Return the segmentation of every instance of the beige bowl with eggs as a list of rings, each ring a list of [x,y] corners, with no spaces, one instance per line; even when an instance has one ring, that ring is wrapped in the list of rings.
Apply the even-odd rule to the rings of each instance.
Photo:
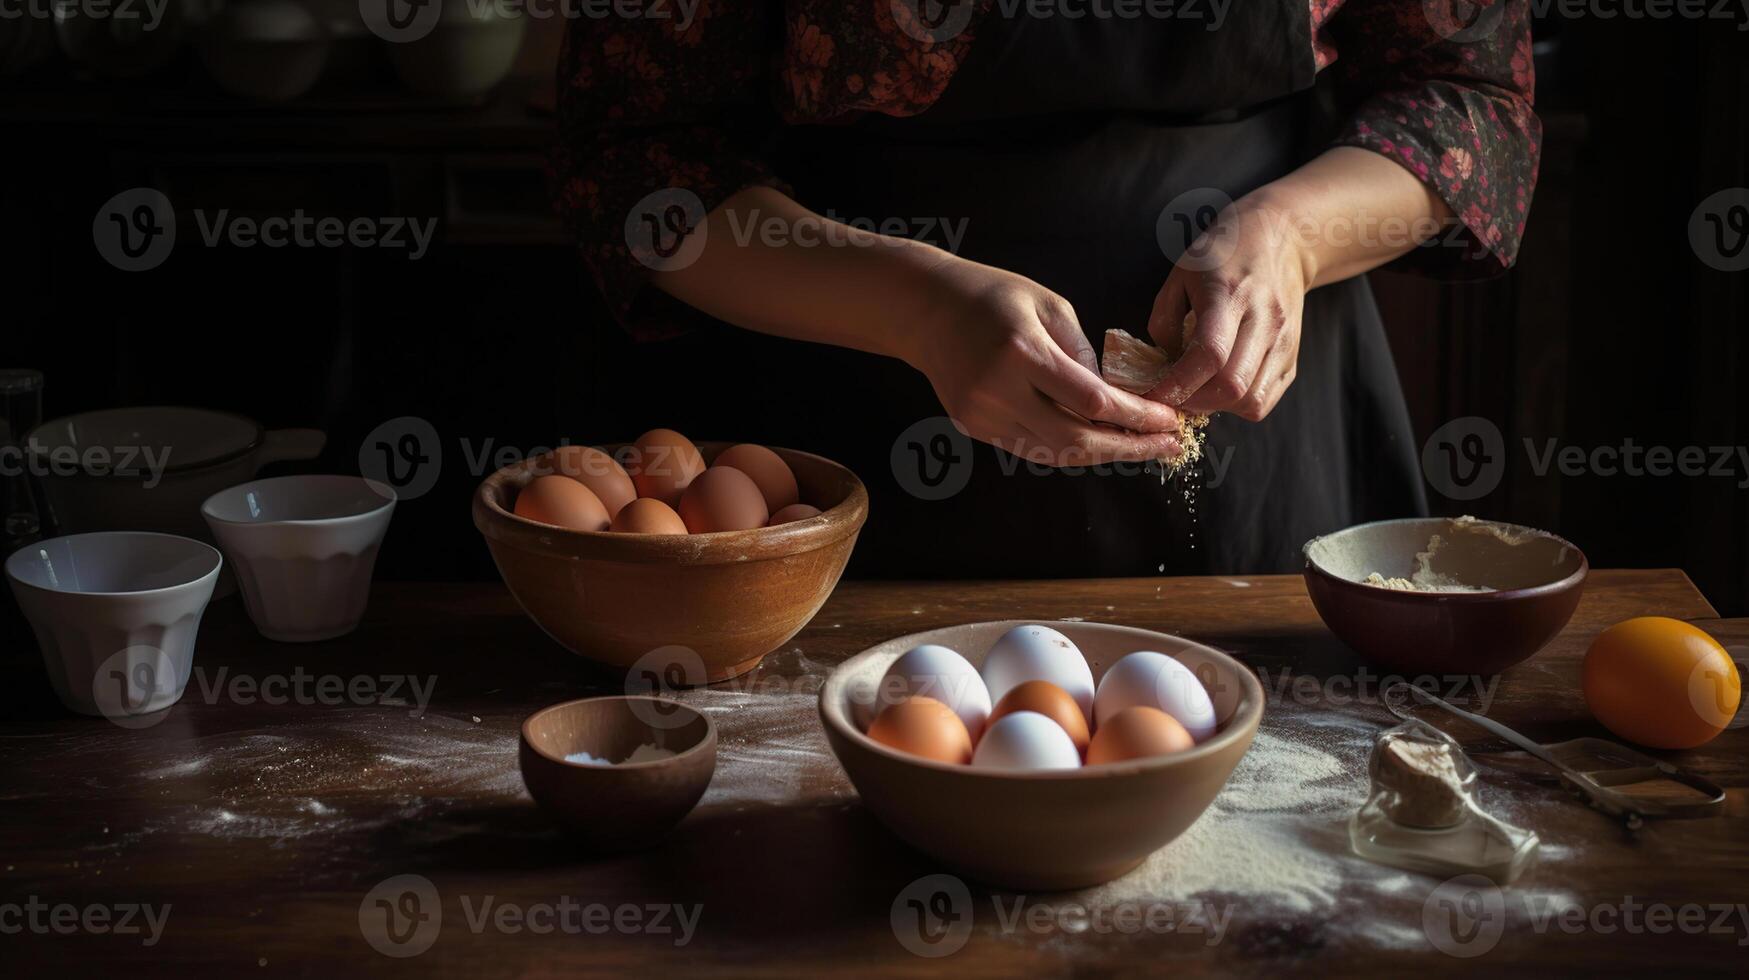
[[[473,500],[473,516],[505,583],[526,613],[552,638],[576,654],[612,670],[660,674],[666,686],[690,686],[724,680],[753,669],[766,654],[789,640],[818,612],[841,578],[869,508],[865,486],[848,468],[813,454],[772,447],[795,474],[803,501],[821,508],[820,515],[772,527],[714,533],[667,535],[572,530],[535,522],[512,513],[516,493],[534,478],[554,471],[551,453],[504,467],[483,481]],[[707,463],[732,444],[698,443]]]
[[[1133,627],[1092,623],[1048,623],[1077,645],[1098,681],[1110,666],[1129,653],[1150,649],[1174,657],[1195,673],[1211,696],[1218,720],[1216,733],[1187,752],[1060,771],[1016,772],[941,763],[910,755],[871,740],[854,722],[856,701],[871,701],[886,670],[904,652],[924,643],[947,645],[980,669],[988,648],[1008,630],[1031,621],[1004,621],[956,626],[898,637],[866,650],[837,667],[821,690],[818,709],[830,746],[870,811],[896,835],[955,871],[994,885],[1017,889],[1058,890],[1092,886],[1124,875],[1190,827],[1213,801],[1252,742],[1263,714],[1264,692],[1255,674],[1231,656],[1190,640]]]

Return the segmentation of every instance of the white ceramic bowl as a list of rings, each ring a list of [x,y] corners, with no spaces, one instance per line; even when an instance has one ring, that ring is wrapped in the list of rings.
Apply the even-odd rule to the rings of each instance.
[[[116,718],[152,713],[168,707],[182,696],[191,671],[200,618],[212,594],[223,562],[218,551],[207,544],[178,536],[146,532],[100,532],[47,539],[14,552],[4,564],[10,587],[37,636],[52,686],[64,704],[80,713]]]
[[[829,745],[869,810],[898,836],[956,872],[1013,890],[1057,890],[1088,887],[1125,874],[1191,826],[1213,801],[1252,742],[1263,715],[1265,691],[1250,668],[1219,650],[1171,635],[1126,626],[1079,622],[1044,622],[1074,642],[1096,679],[1127,654],[1148,649],[1171,656],[1196,674],[1215,703],[1218,731],[1191,749],[1176,754],[1068,769],[1015,771],[942,763],[909,755],[872,740],[854,720],[859,706],[875,699],[888,667],[904,652],[926,642],[948,646],[980,669],[993,642],[1025,620],[949,626],[885,641],[841,663],[828,678],[819,694],[819,711]]]
[[[150,406],[101,410],[50,420],[29,433],[25,444],[44,486],[57,529],[67,534],[100,531],[155,531],[211,541],[199,514],[200,504],[215,492],[254,478],[269,463],[314,459],[324,447],[325,433],[310,429],[266,430],[253,419],[231,413],[184,407]],[[228,568],[217,589],[220,596],[233,592]]]
[[[326,28],[309,6],[296,0],[232,0],[204,27],[199,50],[209,73],[224,90],[240,97],[268,102],[287,102],[308,92],[319,81],[328,60],[330,42]]]
[[[299,475],[259,480],[220,491],[207,499],[200,511],[235,570],[249,616],[263,635],[274,640],[300,642],[328,639],[353,631],[365,612],[374,564],[397,498],[387,485],[360,477],[331,475]]]
[[[507,11],[493,4],[480,4],[464,0],[432,0],[440,6],[436,21],[422,37],[388,45],[390,58],[403,83],[415,93],[447,101],[471,101],[487,95],[503,81],[514,68],[529,18],[518,11]]]

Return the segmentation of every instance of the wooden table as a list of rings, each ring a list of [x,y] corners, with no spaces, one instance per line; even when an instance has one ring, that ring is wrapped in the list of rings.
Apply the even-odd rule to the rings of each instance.
[[[524,794],[514,760],[518,722],[540,705],[618,688],[554,646],[496,585],[379,584],[366,624],[350,638],[306,647],[265,642],[252,631],[235,598],[215,603],[201,628],[197,675],[181,703],[147,728],[66,715],[47,693],[28,640],[13,646],[9,720],[0,726],[0,959],[33,976],[68,969],[146,967],[150,974],[492,976],[623,971],[734,974],[771,969],[969,976],[1131,970],[1272,973],[1285,966],[1400,975],[1405,972],[1740,969],[1749,932],[1739,907],[1697,934],[1677,929],[1679,909],[1749,900],[1749,814],[1744,806],[1749,735],[1738,729],[1675,759],[1733,789],[1727,817],[1650,826],[1636,837],[1554,790],[1548,775],[1483,742],[1472,745],[1493,799],[1544,837],[1544,860],[1505,897],[1502,933],[1479,960],[1437,954],[1424,922],[1437,879],[1391,874],[1345,854],[1347,804],[1298,818],[1319,859],[1346,876],[1336,899],[1294,912],[1247,894],[1208,897],[1230,916],[1220,933],[1078,930],[1074,912],[1075,896],[1023,896],[1026,907],[1045,906],[1043,927],[1004,925],[994,907],[1015,899],[970,884],[972,933],[962,950],[937,959],[912,954],[894,925],[896,900],[913,881],[941,870],[890,836],[860,805],[819,735],[811,696],[830,666],[882,638],[944,624],[1002,618],[1107,620],[1183,634],[1230,650],[1263,674],[1270,697],[1264,729],[1283,739],[1343,717],[1333,744],[1357,767],[1386,712],[1352,688],[1360,665],[1319,623],[1296,576],[970,584],[845,583],[806,631],[748,678],[685,696],[713,711],[723,737],[719,768],[707,799],[660,849],[601,859],[568,846]],[[1713,611],[1680,571],[1595,571],[1574,622],[1545,652],[1501,678],[1488,713],[1542,741],[1595,733],[1576,686],[1582,651],[1598,629],[1634,614],[1711,618]],[[1619,913],[1665,903],[1672,932],[1624,929]],[[136,934],[79,926],[63,916],[121,916],[131,907]],[[1749,621],[1705,621],[1743,660]],[[442,914],[425,934],[385,914],[378,898],[400,913]],[[1262,869],[1297,856],[1263,849],[1244,858]],[[1545,914],[1571,905],[1585,920],[1572,931]],[[157,942],[148,947],[146,907],[163,918]],[[262,703],[238,678],[265,685],[280,703]],[[403,874],[425,878],[435,895],[392,881]],[[557,913],[580,931],[539,930]],[[1146,894],[1121,899],[1146,914]]]

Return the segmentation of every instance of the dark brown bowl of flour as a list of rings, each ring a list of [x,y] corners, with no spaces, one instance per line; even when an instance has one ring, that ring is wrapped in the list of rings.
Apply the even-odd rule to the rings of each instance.
[[[1582,551],[1561,537],[1534,528],[1467,518],[1409,518],[1364,524],[1313,539],[1304,546],[1304,579],[1314,607],[1333,633],[1368,660],[1388,669],[1418,674],[1496,674],[1536,654],[1565,627],[1579,603],[1590,565]]]

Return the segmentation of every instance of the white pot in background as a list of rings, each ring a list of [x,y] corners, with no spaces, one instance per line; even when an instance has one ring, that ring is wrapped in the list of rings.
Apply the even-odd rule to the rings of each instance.
[[[450,101],[469,101],[486,95],[502,82],[514,68],[526,28],[526,18],[520,10],[508,10],[495,4],[481,4],[467,0],[434,0],[403,30],[378,30],[389,41],[389,56],[404,84],[415,93]],[[380,0],[365,7],[367,23],[379,14]]]
[[[308,92],[322,76],[329,55],[330,39],[327,29],[310,8],[297,0],[237,0],[228,4],[201,30],[200,49],[204,64],[218,85],[230,94],[265,102],[286,102]]]
[[[353,631],[365,612],[376,557],[397,499],[389,486],[362,477],[309,475],[265,479],[222,490],[206,500],[201,511],[234,570],[250,617],[264,637],[284,641],[316,641]]]
[[[118,720],[166,709],[182,696],[190,674],[200,619],[212,595],[223,562],[218,551],[202,542],[172,535],[141,532],[105,532],[52,538],[20,548],[7,559],[5,568],[10,587],[38,639],[51,684],[62,702],[74,711]]]

